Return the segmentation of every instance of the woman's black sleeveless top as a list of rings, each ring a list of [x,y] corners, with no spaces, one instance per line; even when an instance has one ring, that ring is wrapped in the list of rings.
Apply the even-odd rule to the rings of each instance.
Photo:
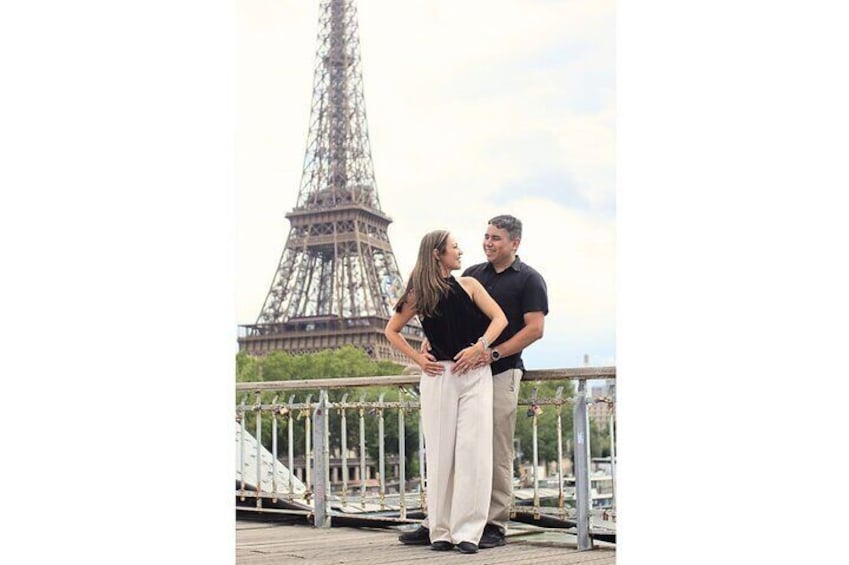
[[[425,333],[431,346],[431,352],[438,361],[453,361],[454,356],[463,349],[474,343],[482,336],[489,324],[489,319],[473,302],[471,298],[454,277],[450,276],[446,280],[450,286],[449,292],[441,297],[438,303],[436,314],[431,317],[419,316]]]

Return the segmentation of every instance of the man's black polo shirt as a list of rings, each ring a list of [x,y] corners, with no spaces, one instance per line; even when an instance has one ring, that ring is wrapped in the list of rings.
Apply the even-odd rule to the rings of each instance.
[[[547,316],[548,310],[547,289],[545,281],[537,271],[522,262],[517,255],[511,266],[497,274],[491,263],[487,262],[471,266],[464,271],[463,276],[470,276],[476,278],[504,311],[508,321],[508,326],[494,342],[493,347],[510,339],[524,327],[524,314],[531,312],[542,312]],[[524,370],[521,352],[501,359],[491,365],[492,373],[496,374],[515,367]]]

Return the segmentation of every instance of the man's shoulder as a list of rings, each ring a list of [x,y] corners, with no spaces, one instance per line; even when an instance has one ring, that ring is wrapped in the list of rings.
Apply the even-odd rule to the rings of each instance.
[[[487,262],[483,262],[469,267],[464,271],[462,276],[466,277],[467,276],[474,277],[482,273],[486,268],[490,264]]]
[[[519,273],[521,272],[530,277],[538,277],[541,279],[543,279],[542,275],[535,269],[523,261],[517,260]]]

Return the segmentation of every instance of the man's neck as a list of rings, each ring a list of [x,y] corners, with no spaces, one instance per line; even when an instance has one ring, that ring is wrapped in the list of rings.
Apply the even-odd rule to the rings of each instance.
[[[500,273],[510,267],[514,262],[516,258],[516,254],[512,254],[510,258],[500,263],[494,263],[496,262],[491,263],[496,273]]]

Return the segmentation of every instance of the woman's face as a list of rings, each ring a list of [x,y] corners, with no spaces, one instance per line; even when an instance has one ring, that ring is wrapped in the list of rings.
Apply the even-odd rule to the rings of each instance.
[[[453,235],[449,234],[446,240],[445,249],[439,258],[439,263],[443,270],[447,274],[454,270],[461,268],[461,257],[463,253]]]

